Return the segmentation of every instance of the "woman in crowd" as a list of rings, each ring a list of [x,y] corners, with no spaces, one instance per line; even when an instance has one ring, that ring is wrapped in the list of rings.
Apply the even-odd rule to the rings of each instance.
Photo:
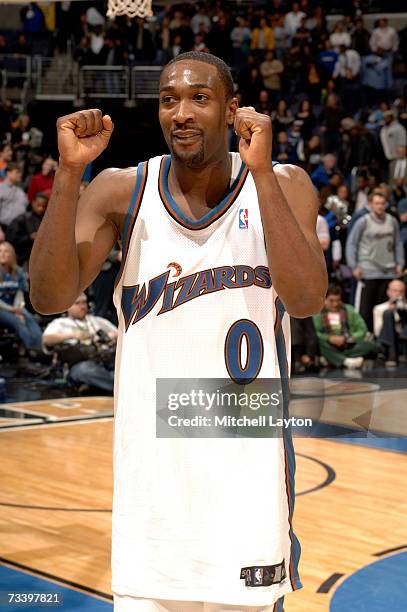
[[[17,264],[17,260],[15,251],[12,245],[7,242],[0,243],[0,327],[6,326],[15,330],[26,349],[41,349],[42,331],[31,313],[26,310],[24,306],[24,291],[28,291],[25,276],[23,270]]]
[[[300,101],[298,110],[296,114],[296,119],[301,120],[303,123],[301,128],[301,132],[304,142],[310,140],[313,134],[313,131],[316,126],[316,120],[314,115],[312,111],[312,107],[309,99],[305,98]]]
[[[281,131],[285,131],[289,125],[293,124],[294,117],[291,111],[287,106],[286,100],[282,99],[278,102],[276,110],[272,112],[273,133],[276,134]]]

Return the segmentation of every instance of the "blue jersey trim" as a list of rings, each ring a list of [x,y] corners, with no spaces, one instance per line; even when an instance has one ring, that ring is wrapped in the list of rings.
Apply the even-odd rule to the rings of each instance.
[[[223,214],[233,202],[237,194],[236,191],[246,166],[242,161],[239,172],[232,185],[228,193],[220,202],[201,218],[197,220],[193,220],[187,217],[180,209],[171,195],[168,185],[168,177],[171,164],[171,156],[168,155],[164,158],[162,170],[162,188],[166,200],[176,217],[177,217],[186,225],[192,228],[201,229],[203,225],[209,224],[213,220]]]

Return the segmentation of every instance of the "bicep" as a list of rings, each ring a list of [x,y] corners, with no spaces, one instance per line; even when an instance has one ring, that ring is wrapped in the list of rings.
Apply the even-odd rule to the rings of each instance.
[[[75,235],[80,271],[80,289],[84,290],[93,282],[118,238],[118,231],[106,212],[108,208],[109,200],[112,196],[108,186],[105,173],[100,173],[85,190],[79,199],[75,229]]]
[[[288,203],[301,229],[309,244],[314,248],[322,255],[322,251],[316,229],[319,206],[318,198],[313,185],[307,173],[301,167],[285,164],[275,166],[275,170],[279,184]]]

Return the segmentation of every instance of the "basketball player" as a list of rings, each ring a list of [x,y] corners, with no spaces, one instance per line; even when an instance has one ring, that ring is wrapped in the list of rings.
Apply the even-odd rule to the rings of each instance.
[[[299,544],[293,532],[294,454],[289,431],[281,438],[156,438],[156,379],[275,378],[286,375],[289,361],[289,314],[302,318],[320,311],[327,286],[323,254],[315,231],[318,205],[311,182],[299,167],[272,164],[272,132],[269,118],[250,108],[238,108],[228,67],[221,60],[207,53],[189,53],[178,56],[163,69],[160,82],[159,119],[171,155],[158,156],[129,169],[111,169],[101,172],[78,198],[83,168],[107,147],[113,128],[112,119],[95,109],[76,112],[57,120],[60,161],[49,206],[35,243],[30,264],[31,302],[40,313],[61,313],[91,284],[116,241],[122,240],[123,258],[114,293],[119,322],[115,390],[113,537],[112,561],[114,602],[116,612],[171,612],[283,611],[283,595],[301,587],[298,571]],[[239,153],[228,153],[228,127],[232,124],[240,138]]]

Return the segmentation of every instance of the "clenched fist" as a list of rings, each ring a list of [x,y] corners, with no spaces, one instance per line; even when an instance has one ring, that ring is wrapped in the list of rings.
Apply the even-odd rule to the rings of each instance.
[[[61,117],[57,121],[57,127],[58,145],[61,163],[68,165],[79,166],[84,166],[97,158],[100,154],[107,146],[113,131],[113,124],[109,115],[102,116],[100,109],[89,109]]]
[[[240,136],[239,149],[240,156],[249,168],[251,172],[260,172],[272,170],[272,129],[270,117],[266,115],[256,112],[253,107],[243,107],[237,109],[234,121],[234,128],[237,135]]]

